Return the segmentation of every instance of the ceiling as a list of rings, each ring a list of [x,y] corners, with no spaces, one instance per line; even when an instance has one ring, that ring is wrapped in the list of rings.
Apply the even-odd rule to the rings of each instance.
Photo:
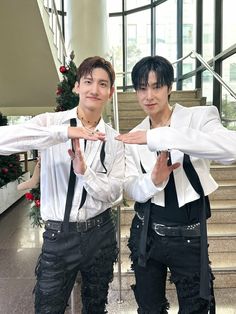
[[[55,99],[56,97],[55,91],[59,80],[58,71],[49,43],[37,1],[27,0],[0,0],[0,37],[1,41],[0,58],[0,111],[5,115],[33,115],[47,111],[53,111],[56,105]]]

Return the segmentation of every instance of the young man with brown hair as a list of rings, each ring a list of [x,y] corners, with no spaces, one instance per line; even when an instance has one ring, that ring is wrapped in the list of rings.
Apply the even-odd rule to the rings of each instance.
[[[114,89],[115,74],[111,63],[98,56],[85,59],[78,68],[77,79],[74,90],[80,97],[79,105],[74,109],[62,112],[41,114],[22,125],[1,127],[0,154],[8,154],[35,149],[39,149],[41,158],[41,215],[45,223],[42,251],[36,267],[37,282],[34,290],[35,294],[35,314],[55,314],[64,313],[79,270],[82,278],[81,292],[83,307],[82,314],[106,314],[106,306],[109,283],[113,277],[113,266],[117,257],[117,246],[115,229],[111,214],[111,206],[121,196],[124,171],[124,161],[123,144],[115,141],[116,131],[106,124],[102,118],[102,110],[112,96]]]

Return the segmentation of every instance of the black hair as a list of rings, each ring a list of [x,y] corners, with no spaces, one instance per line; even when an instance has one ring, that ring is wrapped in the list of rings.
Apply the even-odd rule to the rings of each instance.
[[[143,58],[135,64],[135,65],[132,70],[131,75],[133,86],[135,90],[139,89],[143,86],[147,86],[148,82],[148,76],[150,71],[152,71],[156,73],[158,87],[166,86],[169,88],[171,88],[174,81],[174,70],[172,64],[165,58],[161,56],[149,56]]]

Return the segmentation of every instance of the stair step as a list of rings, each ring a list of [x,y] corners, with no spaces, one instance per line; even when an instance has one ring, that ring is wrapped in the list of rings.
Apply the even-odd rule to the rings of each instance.
[[[130,126],[129,131],[135,127],[137,125],[144,119],[141,118],[127,117],[126,119],[122,118],[122,119],[119,124],[120,129],[122,129],[122,130],[127,128],[127,124],[128,125]]]
[[[118,106],[119,112],[122,111],[131,112],[135,110],[138,110],[143,111],[138,102],[137,99],[131,99],[133,100],[127,99],[118,100]],[[199,99],[194,98],[190,99],[187,98],[187,99],[182,98],[180,102],[181,105],[184,106],[190,107],[195,106],[204,105],[205,101],[205,98],[203,97]],[[173,105],[177,102],[174,100],[173,100],[169,102],[171,103],[169,104]]]
[[[179,101],[183,99],[188,99],[201,98],[202,96],[201,90],[200,89],[196,89],[194,90],[190,90],[176,91],[172,91],[170,99],[171,100]],[[136,93],[134,92],[118,92],[117,95],[118,101],[132,101],[137,100]]]
[[[235,223],[231,223],[223,224],[220,223],[216,224],[208,224],[207,227],[208,231],[208,235],[211,237],[221,236],[225,236],[229,237],[230,236],[235,236],[236,238],[236,225]],[[236,251],[236,246],[235,249]]]
[[[187,107],[199,106],[203,106],[206,105],[206,97],[203,97],[199,99],[192,98],[194,99],[186,99],[182,98],[182,99],[178,101],[180,105]],[[170,105],[174,105],[177,101],[175,100],[170,100]]]
[[[211,217],[212,218],[208,219],[208,224],[220,223],[222,224],[230,222],[232,223],[236,223],[236,200],[211,200]],[[129,201],[130,206],[128,207],[122,207],[121,210],[121,225],[126,225],[130,226],[134,215],[133,202]]]
[[[130,119],[140,119],[140,121],[144,119],[146,116],[146,115],[143,110],[139,110],[139,108],[138,107],[136,111],[136,109],[132,111],[120,110],[119,114],[120,122],[121,124],[123,120],[126,121]]]
[[[211,164],[211,166],[210,170],[211,174],[216,181],[229,180],[236,180],[236,164],[229,165]]]
[[[233,200],[235,199],[236,191],[236,180],[218,180],[217,182],[219,186],[217,190],[211,194],[210,193],[209,199],[212,200],[220,200],[224,199]]]

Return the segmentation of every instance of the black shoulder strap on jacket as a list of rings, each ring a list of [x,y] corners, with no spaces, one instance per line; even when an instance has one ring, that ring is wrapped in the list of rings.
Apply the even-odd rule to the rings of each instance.
[[[213,295],[213,288],[211,287],[209,267],[208,256],[207,234],[206,219],[206,210],[205,197],[203,189],[198,175],[196,171],[191,162],[189,155],[184,154],[183,167],[187,177],[191,184],[195,190],[200,196],[202,201],[202,206],[200,216],[201,241],[201,260],[200,283],[200,297],[209,301],[211,297],[211,292]],[[210,314],[216,313],[215,312],[213,303],[213,307],[210,310]]]
[[[71,160],[70,171],[69,182],[68,187],[66,201],[64,217],[64,231],[67,232],[69,231],[69,220],[72,204],[74,193],[74,189],[75,185],[76,177],[73,170],[73,163]],[[70,125],[72,126],[76,126],[77,124],[76,119],[74,118],[70,120]],[[74,150],[73,146],[73,142],[72,145],[72,150]]]

